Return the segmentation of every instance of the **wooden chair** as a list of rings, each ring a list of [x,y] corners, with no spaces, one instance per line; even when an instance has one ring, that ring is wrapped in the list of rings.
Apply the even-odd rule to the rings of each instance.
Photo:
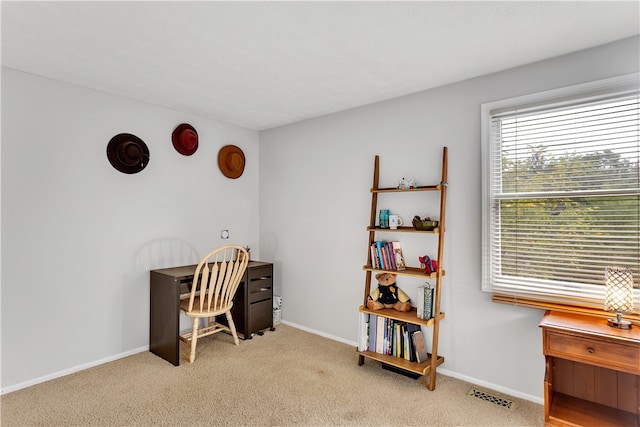
[[[196,268],[189,298],[180,300],[180,309],[189,317],[193,318],[193,328],[191,332],[179,335],[181,340],[190,344],[190,362],[194,363],[197,339],[223,331],[231,332],[236,345],[240,345],[231,313],[234,296],[247,267],[249,259],[248,253],[242,246],[223,246],[211,252],[202,259]],[[228,326],[215,321],[215,317],[222,314],[226,316]],[[200,328],[200,322],[202,318],[207,319],[206,325]]]

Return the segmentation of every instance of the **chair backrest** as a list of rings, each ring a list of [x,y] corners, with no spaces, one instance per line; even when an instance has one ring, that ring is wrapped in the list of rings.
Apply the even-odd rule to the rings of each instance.
[[[214,250],[205,256],[196,267],[189,302],[189,312],[197,312],[204,313],[223,310],[231,306],[233,298],[244,274],[248,264],[249,258],[248,252],[242,246],[224,246]],[[201,296],[197,300],[196,296]]]

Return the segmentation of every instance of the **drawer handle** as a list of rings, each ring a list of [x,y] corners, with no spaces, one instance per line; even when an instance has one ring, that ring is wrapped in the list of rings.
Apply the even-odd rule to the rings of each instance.
[[[593,348],[589,347],[588,349],[587,347],[587,352],[590,354],[592,354],[596,351]]]

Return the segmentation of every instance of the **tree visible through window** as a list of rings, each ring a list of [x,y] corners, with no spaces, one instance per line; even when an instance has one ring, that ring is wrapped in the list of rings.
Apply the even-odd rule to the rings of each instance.
[[[635,88],[586,94],[563,99],[498,109],[482,106],[487,126],[483,141],[485,160],[483,174],[484,182],[483,289],[520,298],[584,305],[601,306],[605,268],[611,265],[629,267],[633,271],[636,287],[640,278],[640,117],[636,75]]]

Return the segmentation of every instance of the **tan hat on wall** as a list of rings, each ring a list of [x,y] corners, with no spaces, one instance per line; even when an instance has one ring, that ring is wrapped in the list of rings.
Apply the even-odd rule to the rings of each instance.
[[[221,171],[225,176],[231,179],[236,179],[242,175],[245,167],[245,156],[242,150],[238,147],[234,145],[226,145],[220,149],[218,156],[218,164]]]

